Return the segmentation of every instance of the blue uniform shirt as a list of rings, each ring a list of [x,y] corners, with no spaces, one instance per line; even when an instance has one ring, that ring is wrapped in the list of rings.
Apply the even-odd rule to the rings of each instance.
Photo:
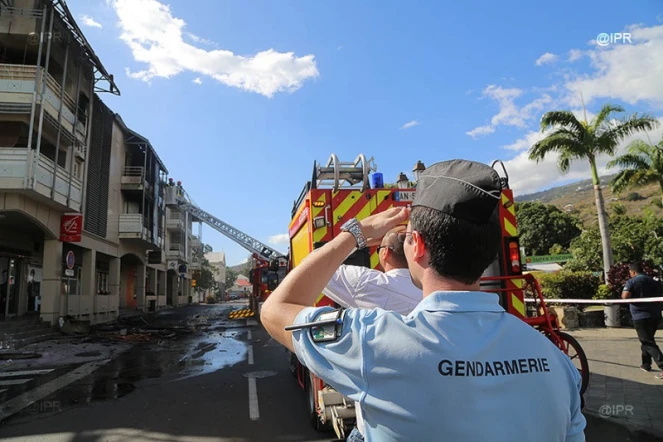
[[[365,440],[370,441],[489,441],[584,442],[585,419],[580,410],[580,375],[570,359],[540,333],[502,308],[496,294],[480,292],[436,292],[424,298],[408,316],[379,309],[347,309],[343,315],[342,335],[334,342],[313,342],[310,329],[293,331],[293,341],[298,359],[315,374],[344,395],[360,403],[365,425]],[[319,314],[333,309],[329,307],[303,309],[294,324],[314,321]]]

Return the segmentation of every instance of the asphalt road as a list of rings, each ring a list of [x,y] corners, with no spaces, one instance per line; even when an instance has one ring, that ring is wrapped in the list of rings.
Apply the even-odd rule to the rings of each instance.
[[[201,326],[202,333],[174,343],[138,345],[88,376],[69,385],[0,424],[0,438],[4,441],[112,442],[123,441],[168,442],[178,441],[203,442],[334,441],[334,433],[321,434],[311,428],[306,418],[306,404],[304,394],[288,370],[282,347],[273,341],[260,326],[235,328],[223,318],[231,308],[239,308],[240,304],[192,307],[172,312],[174,322],[188,316],[199,315],[208,323]],[[588,417],[587,440],[607,442],[660,442],[660,439],[637,435],[604,419]],[[254,391],[256,400],[250,400]]]

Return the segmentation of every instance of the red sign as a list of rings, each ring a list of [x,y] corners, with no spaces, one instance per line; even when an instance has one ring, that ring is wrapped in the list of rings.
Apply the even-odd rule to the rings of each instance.
[[[60,238],[60,242],[80,242],[81,238],[83,223],[83,218],[82,214],[63,214],[61,219]]]

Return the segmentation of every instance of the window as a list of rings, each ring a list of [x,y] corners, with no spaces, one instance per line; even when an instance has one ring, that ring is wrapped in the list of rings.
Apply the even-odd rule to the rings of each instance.
[[[102,271],[96,271],[97,290],[97,294],[101,295],[105,295],[109,294],[108,283],[109,273]]]

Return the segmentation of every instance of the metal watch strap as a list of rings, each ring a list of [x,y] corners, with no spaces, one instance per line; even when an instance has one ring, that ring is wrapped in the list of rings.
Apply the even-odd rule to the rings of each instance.
[[[362,249],[367,247],[367,242],[365,237],[362,232],[357,219],[356,218],[352,218],[341,226],[341,230],[351,233],[355,238],[357,245],[357,249]]]

